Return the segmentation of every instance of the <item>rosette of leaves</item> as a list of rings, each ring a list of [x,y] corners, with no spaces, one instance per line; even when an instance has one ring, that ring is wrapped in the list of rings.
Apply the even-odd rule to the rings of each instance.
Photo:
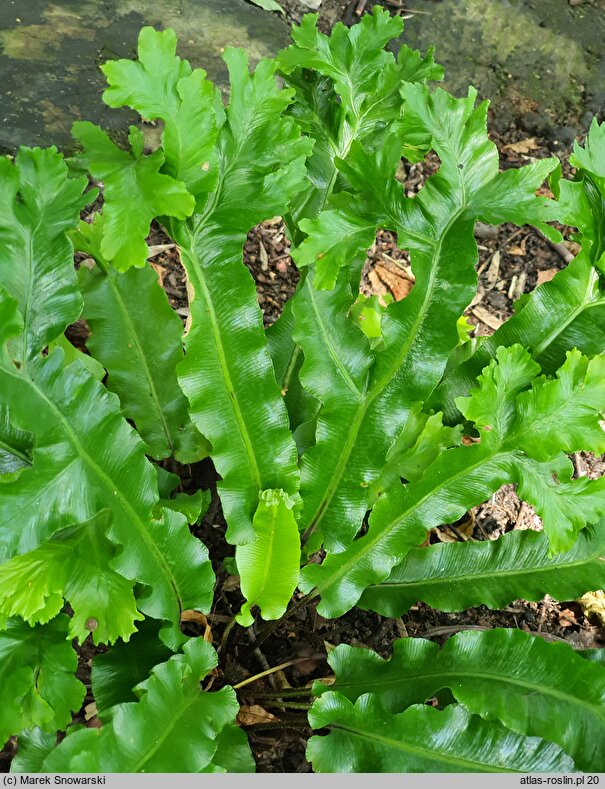
[[[326,617],[338,617],[356,605],[396,617],[419,599],[447,611],[551,594],[574,598],[602,580],[604,481],[573,477],[569,452],[605,452],[605,336],[602,332],[605,127],[596,123],[571,158],[578,178],[567,182],[552,159],[501,173],[486,128],[486,105],[429,87],[443,73],[432,57],[401,47],[397,58],[386,48],[403,24],[378,7],[351,30],[337,25],[330,37],[319,32],[312,14],[293,30],[293,45],[251,71],[245,52],[225,51],[231,86],[227,101],[201,71],[177,56],[174,31],[141,30],[137,60],[107,61],[105,102],[162,124],[161,144],[150,153],[135,126],[124,149],[85,120],[73,125],[81,149],[69,167],[57,150],[26,149],[0,161],[0,478],[0,738],[19,737],[14,771],[248,771],[254,766],[244,732],[235,723],[238,699],[223,677],[211,644],[183,635],[181,622],[211,612],[215,580],[206,547],[190,530],[210,502],[208,491],[179,491],[178,465],[211,458],[244,600],[224,643],[257,619],[280,620],[298,586]],[[515,631],[457,635],[441,649],[421,638],[396,642],[391,660],[341,645],[330,656],[336,684],[315,687],[308,755],[316,771],[603,770],[603,662]],[[525,299],[509,322],[483,341],[460,339],[459,320],[476,291],[474,224],[476,220],[535,225],[555,239],[550,219],[575,224],[582,251],[571,264]],[[241,257],[250,228],[275,216],[285,217],[302,279],[278,323],[265,332],[253,281]],[[496,542],[421,547],[430,528],[453,522],[509,482],[543,519],[544,532],[507,535]],[[416,283],[405,300],[385,306],[358,301],[361,266],[379,228],[391,229],[410,254]],[[190,314],[184,330],[147,259],[146,235],[156,219],[174,241],[186,274]],[[109,646],[93,659],[91,687],[102,728],[90,729],[71,722],[87,690],[75,676],[77,657],[72,640]],[[439,156],[440,168],[411,199],[397,178],[400,160],[420,161],[431,150]],[[83,168],[103,187],[103,205],[92,221],[79,221],[80,210],[97,195],[76,172]],[[82,317],[90,330],[85,352],[68,341],[65,329]],[[554,200],[535,195],[549,173]],[[73,249],[87,256],[76,275]]]

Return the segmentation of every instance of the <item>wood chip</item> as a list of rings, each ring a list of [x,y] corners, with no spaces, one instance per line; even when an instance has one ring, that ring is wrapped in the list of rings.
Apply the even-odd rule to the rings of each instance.
[[[500,263],[501,258],[500,251],[496,250],[492,256],[485,275],[485,286],[486,290],[492,290],[498,280]]]
[[[149,246],[147,258],[149,259],[158,255],[163,252],[176,248],[176,246],[173,242],[169,244],[165,244],[155,245]]]
[[[472,308],[471,312],[481,322],[496,331],[503,324],[503,320],[494,316],[482,307],[477,305]]]
[[[263,271],[267,271],[269,265],[268,256],[266,249],[262,241],[259,238],[259,255],[261,262],[261,268]]]

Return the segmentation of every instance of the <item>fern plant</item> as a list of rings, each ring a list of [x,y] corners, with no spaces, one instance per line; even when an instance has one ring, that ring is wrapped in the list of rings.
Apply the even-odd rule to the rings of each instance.
[[[356,606],[398,617],[419,599],[448,612],[480,604],[498,608],[517,598],[574,597],[605,583],[605,480],[574,479],[568,452],[605,452],[605,246],[605,126],[594,122],[584,146],[574,147],[575,180],[563,179],[556,158],[500,173],[497,152],[486,131],[486,103],[477,104],[475,90],[460,100],[427,85],[443,76],[430,51],[425,57],[403,45],[396,59],[384,46],[401,34],[402,21],[377,8],[350,31],[338,24],[329,38],[318,31],[312,14],[293,30],[293,45],[251,72],[244,51],[225,52],[232,87],[227,105],[205,74],[177,56],[174,32],[142,29],[137,60],[106,62],[105,102],[163,124],[161,147],[146,154],[142,132],[133,126],[126,151],[90,122],[73,124],[80,152],[67,162],[55,149],[26,149],[0,163],[0,742],[17,735],[14,772],[250,771],[255,767],[245,733],[237,724],[238,690],[224,684],[215,649],[205,639],[185,636],[181,623],[209,612],[218,593],[206,546],[191,531],[211,501],[209,491],[179,491],[179,466],[210,457],[245,602],[222,639],[226,648],[254,621],[279,619],[314,601],[323,617],[338,617]],[[457,634],[441,648],[424,639],[399,639],[387,661],[370,650],[340,645],[329,656],[335,682],[289,692],[312,698],[308,759],[320,771],[605,771],[605,662],[600,651],[584,654],[515,630]],[[476,291],[474,222],[534,224],[555,241],[554,219],[576,226],[581,251],[571,264],[517,305],[516,314],[491,337],[460,342],[457,323]],[[253,281],[241,259],[248,230],[276,214],[285,218],[302,278],[276,324],[265,331]],[[431,528],[453,522],[510,482],[543,519],[543,532],[513,532],[494,541],[420,547]],[[408,297],[385,308],[359,298],[360,269],[378,228],[389,228],[410,253],[416,282]],[[187,276],[190,314],[185,331],[147,261],[146,237],[155,218],[175,241]],[[85,698],[72,642],[88,639],[110,648],[93,659],[92,688],[101,728],[84,728],[70,722]],[[395,176],[401,157],[418,162],[432,150],[441,163],[416,196],[407,197]],[[90,328],[86,355],[71,345],[63,333],[82,315]],[[91,222],[79,220],[79,211],[97,197],[83,170],[103,185],[103,206]],[[535,195],[548,175],[555,200]],[[88,256],[76,274],[73,250]]]

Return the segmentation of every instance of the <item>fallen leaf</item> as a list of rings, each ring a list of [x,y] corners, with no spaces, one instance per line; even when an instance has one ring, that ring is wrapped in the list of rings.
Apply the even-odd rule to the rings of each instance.
[[[601,590],[598,590],[593,592],[589,592],[582,596],[578,601],[587,615],[593,615],[597,617],[603,626],[605,626],[605,591]]]
[[[156,256],[161,253],[168,251],[175,248],[176,246],[173,242],[168,244],[164,244],[154,245],[148,247],[148,253],[147,258],[149,259]]]
[[[368,278],[371,284],[372,293],[376,295],[382,295],[391,294],[396,301],[400,301],[408,295],[412,289],[414,282],[414,278],[412,274],[407,272],[403,269],[388,266],[382,262],[378,262],[368,274]]]
[[[569,609],[565,609],[561,611],[560,610],[558,615],[559,619],[559,623],[561,628],[565,628],[574,626],[578,625],[574,612]]]
[[[531,137],[523,140],[508,144],[502,147],[502,151],[510,150],[514,153],[521,154],[526,154],[533,150],[540,148],[540,145],[536,143],[535,138]]]
[[[97,707],[94,701],[84,706],[84,716],[86,721],[90,720],[97,715]]]
[[[203,639],[209,643],[212,643],[213,637],[210,625],[206,617],[203,613],[193,610],[186,610],[181,613],[181,623],[189,622],[193,622],[205,628]]]
[[[164,286],[164,280],[166,273],[166,269],[161,265],[153,262],[149,262],[151,266],[157,274],[159,282],[161,288]]]
[[[537,277],[536,288],[544,283],[551,281],[557,273],[558,269],[550,269],[546,270],[542,270],[537,272]]]
[[[259,255],[261,262],[261,269],[265,272],[268,268],[268,255],[265,247],[262,241],[259,238]]]
[[[271,722],[278,722],[279,719],[259,705],[252,705],[250,706],[241,706],[236,718],[236,722],[242,726],[248,726],[256,724]]]

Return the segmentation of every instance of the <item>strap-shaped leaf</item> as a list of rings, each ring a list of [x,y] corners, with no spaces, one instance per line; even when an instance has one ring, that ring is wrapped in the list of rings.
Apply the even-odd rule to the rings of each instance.
[[[541,737],[556,743],[572,756],[577,766],[583,770],[602,771],[605,763],[605,668],[597,663],[582,659],[569,645],[549,642],[519,630],[496,629],[491,631],[467,631],[451,637],[443,647],[424,639],[404,639],[394,642],[392,659],[386,661],[370,650],[341,646],[330,652],[329,661],[337,677],[334,688],[353,701],[366,692],[378,696],[388,711],[398,712],[412,704],[422,703],[443,687],[449,687],[457,700],[470,711],[490,720],[497,719],[516,732]],[[324,689],[316,682],[315,693]]]
[[[309,592],[315,587],[322,598],[318,611],[323,615],[339,616],[355,604],[366,587],[383,582],[412,547],[421,543],[427,529],[457,520],[471,507],[484,501],[503,484],[523,478],[525,494],[534,504],[547,503],[539,509],[552,551],[565,551],[572,546],[579,528],[605,515],[605,487],[602,480],[560,480],[560,491],[555,492],[552,474],[554,460],[558,469],[563,468],[556,447],[567,452],[584,448],[602,452],[605,435],[598,422],[605,403],[604,356],[588,361],[578,353],[571,353],[555,379],[534,378],[538,366],[521,346],[499,349],[497,357],[484,372],[470,398],[459,398],[457,403],[467,418],[476,421],[481,430],[481,444],[454,448],[442,453],[417,482],[392,488],[378,500],[370,516],[368,532],[357,540],[343,553],[328,555],[321,566],[311,564],[301,572],[301,589]],[[538,483],[523,475],[526,467],[539,475]],[[551,485],[551,500],[544,498],[545,484]],[[561,497],[561,506],[552,506],[552,495]],[[544,409],[538,417],[533,408],[538,401]],[[548,451],[553,456],[545,462],[544,455]],[[564,426],[573,424],[573,433]]]
[[[136,631],[135,622],[144,618],[137,611],[133,590],[134,582],[128,580],[111,569],[110,563],[116,548],[110,544],[105,536],[110,516],[109,511],[104,511],[89,522],[60,531],[37,549],[16,557],[0,566],[0,614],[9,617],[19,616],[31,625],[47,622],[59,614],[66,600],[73,610],[68,636],[83,642],[91,632],[94,644],[115,642],[119,637],[126,640]]]
[[[44,150],[21,148],[13,164],[7,157],[0,159],[0,273],[2,285],[17,302],[24,326],[20,349],[15,351],[16,358],[23,359],[37,353],[79,317],[82,305],[73,267],[73,248],[64,232],[77,224],[80,209],[95,196],[96,192],[82,194],[87,184],[87,178],[69,179],[66,163],[55,147]]]
[[[602,523],[583,529],[572,549],[554,557],[549,554],[548,538],[544,533],[530,530],[509,532],[496,540],[458,543],[441,543],[425,548],[413,548],[383,583],[366,589],[359,603],[360,607],[391,617],[400,616],[419,600],[442,611],[461,611],[474,606],[485,605],[493,609],[500,609],[516,599],[538,601],[548,594],[559,600],[577,599],[590,588],[602,588],[605,584],[605,538]]]
[[[242,247],[248,230],[260,220],[284,212],[290,197],[298,192],[304,183],[304,157],[310,148],[309,141],[302,139],[294,122],[280,116],[291,100],[291,91],[276,89],[273,63],[264,60],[251,76],[244,53],[232,49],[225,54],[231,77],[231,97],[219,138],[219,177],[217,186],[204,211],[185,224],[170,224],[179,245],[188,279],[191,312],[185,358],[178,370],[180,383],[189,400],[192,420],[212,444],[212,457],[222,480],[218,486],[228,526],[228,540],[240,544],[254,540],[252,520],[261,490],[282,489],[289,495],[296,494],[299,482],[295,445],[288,429],[287,415],[273,372],[253,281],[242,264]]]
[[[213,189],[218,175],[215,148],[217,129],[216,109],[220,107],[220,96],[212,84],[205,79],[206,73],[201,69],[192,70],[188,62],[176,56],[177,39],[174,30],[157,31],[150,27],[144,27],[138,36],[138,60],[111,60],[101,66],[109,85],[102,98],[111,107],[130,106],[146,119],[161,119],[164,123],[162,146],[166,158],[161,171],[186,184],[189,192],[196,197]]]
[[[183,640],[179,628],[181,610],[210,610],[214,577],[205,547],[190,534],[183,516],[165,509],[157,519],[154,513],[159,498],[156,472],[145,456],[145,446],[122,416],[116,396],[108,392],[79,363],[63,366],[62,351],[57,349],[45,358],[32,359],[17,369],[6,350],[7,337],[18,331],[16,304],[0,292],[0,316],[7,314],[7,322],[0,322],[0,396],[8,405],[16,425],[27,428],[35,437],[33,467],[23,470],[17,480],[1,485],[0,554],[2,560],[35,549],[61,528],[88,520],[105,508],[113,513],[108,538],[123,547],[112,561],[112,567],[123,576],[146,586],[138,605],[142,612],[155,618],[169,620],[172,629],[162,634],[169,644],[176,645]]]
[[[389,41],[400,36],[403,29],[402,21],[376,5],[372,15],[366,15],[350,29],[339,23],[335,25],[329,38],[317,30],[317,14],[304,16],[300,27],[294,26],[292,32],[293,44],[278,55],[279,69],[285,76],[286,84],[295,88],[296,94],[290,111],[306,135],[317,141],[309,161],[309,186],[292,202],[292,220],[297,224],[304,218],[313,218],[322,210],[333,191],[338,192],[343,187],[337,181],[336,157],[346,158],[354,140],[378,149],[385,135],[399,119],[403,102],[400,89],[403,82],[418,82],[443,78],[443,69],[434,62],[432,49],[424,58],[404,44],[400,47],[397,60],[384,48]],[[293,228],[296,240],[300,242],[302,235],[298,228]]]
[[[309,714],[310,723],[316,729],[330,727],[329,735],[312,737],[308,743],[307,756],[316,772],[341,773],[415,772],[446,773],[467,772],[574,772],[572,760],[557,746],[536,737],[525,737],[509,730],[500,724],[471,715],[459,705],[452,705],[441,711],[422,705],[413,706],[404,712],[394,715],[385,710],[377,697],[371,694],[361,696],[355,704],[337,692],[329,692],[316,701]]]
[[[3,742],[23,729],[37,726],[48,732],[54,732],[65,727],[71,721],[71,713],[79,709],[85,694],[85,686],[74,676],[77,666],[77,656],[68,640],[68,617],[62,614],[52,622],[43,626],[32,627],[18,620],[9,620],[5,628],[0,631],[0,706],[2,710],[0,717],[0,738]]]
[[[102,728],[82,730],[69,736],[48,756],[41,768],[41,772],[117,772],[122,773],[149,772],[200,772],[211,763],[218,747],[217,737],[224,727],[233,723],[239,707],[234,690],[228,686],[212,693],[204,692],[199,683],[216,665],[217,659],[213,648],[202,639],[194,639],[184,644],[184,652],[155,667],[150,678],[138,686],[139,701],[115,706]]]
[[[190,153],[198,142],[206,148],[199,125],[188,126],[183,120],[185,115],[211,112],[215,117],[208,128],[220,127],[216,148],[217,176],[203,187],[215,189],[204,197],[198,195],[196,212],[187,223],[182,221],[190,210],[164,210],[152,195],[145,208],[155,215],[170,214],[162,219],[179,245],[188,281],[190,308],[185,360],[178,366],[179,382],[189,400],[192,420],[212,444],[212,458],[222,479],[219,489],[228,526],[228,539],[239,544],[252,542],[255,536],[252,520],[262,490],[282,490],[291,497],[297,495],[299,480],[295,445],[288,427],[287,416],[271,363],[253,281],[242,263],[242,248],[248,231],[259,221],[286,211],[290,198],[305,186],[305,159],[312,147],[292,119],[282,117],[294,92],[277,88],[274,62],[262,61],[251,76],[246,53],[234,49],[224,53],[231,77],[231,98],[226,112],[216,101],[199,109],[199,98],[181,91],[182,75],[189,72],[189,66],[175,59],[173,34],[159,36],[148,30],[141,41],[142,63],[110,69],[109,99],[122,103],[130,99],[143,111],[148,103],[151,112],[179,130],[178,134],[191,134],[197,141],[180,148],[167,140],[170,172],[194,173]],[[112,202],[114,212],[127,211],[130,170],[124,174],[116,171]],[[114,230],[108,217],[100,250],[109,258],[104,245],[111,244]],[[149,90],[167,94],[152,104]],[[158,150],[153,166],[162,166],[164,154]],[[150,168],[152,156],[134,166]],[[131,240],[134,245],[139,228],[132,228]],[[91,137],[95,146],[99,134],[89,129]],[[155,173],[153,179],[170,177]]]
[[[360,195],[340,194],[337,211],[356,215],[371,225],[372,235],[378,225],[397,230],[399,245],[409,249],[416,278],[412,292],[402,301],[389,305],[382,318],[383,347],[374,351],[375,360],[367,386],[354,413],[324,415],[322,425],[316,446],[304,454],[302,464],[303,500],[312,499],[303,512],[302,521],[308,532],[319,527],[329,551],[342,550],[354,537],[369,506],[371,489],[385,467],[389,451],[405,427],[418,403],[425,401],[443,373],[450,352],[458,343],[457,321],[476,291],[476,246],[473,236],[473,221],[480,210],[472,195],[485,192],[482,215],[504,221],[503,206],[507,200],[506,219],[519,223],[544,221],[553,210],[547,201],[533,194],[555,163],[549,160],[523,169],[513,180],[498,173],[498,152],[486,133],[486,104],[475,107],[475,93],[464,99],[454,99],[440,89],[432,94],[420,86],[406,85],[405,130],[426,136],[441,160],[441,167],[414,198],[404,198],[401,186],[393,177],[392,160],[399,158],[399,139],[393,136],[381,151],[371,154],[354,145],[346,161],[338,163]],[[320,272],[330,272],[333,281],[339,271],[323,247],[320,254],[324,214],[304,226],[312,233],[294,254],[297,261],[315,265],[315,285]],[[328,330],[324,322],[317,321],[314,334],[300,332],[300,343],[306,357]],[[313,394],[335,365],[334,357],[324,353],[322,366],[316,365]],[[321,437],[330,434],[330,449]],[[345,521],[340,516],[344,508],[350,516]],[[312,249],[315,263],[306,254]]]
[[[279,619],[284,613],[298,582],[300,562],[300,543],[298,527],[293,510],[295,501],[281,490],[270,490],[259,493],[259,504],[253,520],[255,536],[254,542],[238,547],[236,557],[238,570],[241,580],[241,590],[247,601],[236,619],[242,626],[249,626],[254,622],[250,610],[253,605],[258,605],[265,620]]]
[[[352,298],[347,271],[343,273],[333,291],[317,291],[313,286],[313,273],[309,274],[293,301],[293,312],[296,323],[294,338],[304,350],[304,361],[299,373],[301,383],[321,404],[317,419],[315,445],[307,449],[303,456],[302,471],[302,489],[305,511],[319,513],[326,500],[325,479],[319,486],[317,482],[325,473],[326,467],[343,467],[351,450],[350,444],[342,445],[344,426],[348,426],[351,443],[356,439],[355,420],[365,397],[372,358],[368,339],[347,315]],[[355,503],[360,498],[359,481],[347,479],[342,480],[335,474],[334,486],[340,482],[340,495],[334,506],[333,518],[339,521],[342,532],[357,520],[358,512]],[[336,535],[331,535],[330,545],[340,544],[343,549],[347,542],[335,543]]]
[[[101,252],[101,245],[105,219],[98,214],[92,224],[81,222],[77,233],[71,234],[77,249],[92,256],[97,263],[93,271],[83,266],[79,272],[79,281],[84,300],[84,314],[91,332],[87,345],[94,357],[100,361],[108,372],[107,387],[118,395],[125,415],[134,422],[152,457],[159,460],[173,454],[180,463],[196,462],[207,455],[209,447],[189,418],[187,401],[178,384],[175,367],[184,357],[181,341],[182,327],[180,319],[171,307],[154,271],[149,267],[120,273],[108,265]]]
[[[129,140],[131,152],[124,151],[114,144],[103,131],[89,122],[81,121],[73,124],[72,135],[84,146],[83,158],[92,174],[104,183],[104,204],[105,230],[101,244],[101,251],[104,257],[121,272],[133,267],[144,267],[147,257],[148,249],[145,241],[152,219],[157,216],[173,216],[183,219],[192,213],[195,201],[183,182],[158,172],[165,161],[161,149],[148,156],[143,155],[144,140],[142,132],[135,127],[130,127]]]
[[[576,144],[574,158],[580,180],[573,182],[553,179],[553,187],[559,196],[557,212],[561,221],[579,228],[580,233],[575,239],[582,243],[582,250],[572,262],[549,282],[543,284],[532,293],[514,316],[507,321],[490,337],[482,338],[471,355],[458,364],[453,357],[446,376],[430,397],[430,407],[443,410],[449,422],[457,421],[460,415],[454,404],[454,396],[468,393],[481,369],[493,358],[497,347],[518,343],[528,349],[546,373],[552,373],[561,365],[567,351],[577,348],[590,357],[605,350],[605,284],[598,271],[603,271],[602,255],[605,251],[602,228],[605,217],[605,185],[591,169],[593,160],[600,161],[605,157],[605,142],[601,126],[594,122],[585,143],[588,154]]]

